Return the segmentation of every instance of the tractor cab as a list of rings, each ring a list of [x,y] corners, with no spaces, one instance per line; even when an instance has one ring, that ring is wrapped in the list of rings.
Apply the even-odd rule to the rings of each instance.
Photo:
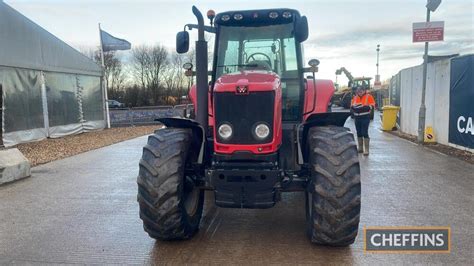
[[[290,9],[275,9],[268,10],[232,11],[218,14],[215,20],[216,30],[216,39],[213,66],[212,85],[223,75],[245,71],[249,72],[256,71],[268,71],[278,75],[281,83],[282,97],[282,121],[299,121],[302,117],[304,99],[303,60],[301,44],[308,38],[308,27],[306,17],[301,17],[298,11]]]
[[[371,88],[371,79],[373,78],[367,77],[356,77],[358,78],[354,78],[351,84],[352,84],[351,86],[353,89],[354,90],[359,87],[361,87],[367,89],[367,90]]]
[[[220,78],[226,75],[235,75],[248,73],[269,72],[276,74],[280,83],[282,96],[282,121],[302,121],[305,113],[305,93],[307,86],[304,76],[304,72],[317,72],[318,60],[311,60],[314,64],[310,67],[303,67],[303,57],[302,44],[308,37],[308,25],[306,17],[300,15],[298,11],[291,9],[270,9],[264,10],[231,11],[220,13],[215,16],[212,10],[207,13],[213,27],[205,26],[206,32],[215,34],[215,40],[210,83],[211,94],[215,90]],[[177,40],[178,52],[187,52],[189,45],[189,37],[186,31],[178,33]],[[187,24],[185,28],[194,29],[198,25]],[[195,98],[193,90],[190,98]],[[313,111],[316,104],[311,103]]]

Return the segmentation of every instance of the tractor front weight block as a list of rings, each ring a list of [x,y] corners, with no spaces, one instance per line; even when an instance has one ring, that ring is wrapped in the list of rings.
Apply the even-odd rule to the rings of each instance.
[[[274,188],[280,179],[280,170],[261,170],[257,171],[253,170],[227,169],[213,169],[206,171],[208,179],[215,192],[215,202],[217,206],[231,208],[257,208],[261,209],[273,207],[278,199],[278,191]]]

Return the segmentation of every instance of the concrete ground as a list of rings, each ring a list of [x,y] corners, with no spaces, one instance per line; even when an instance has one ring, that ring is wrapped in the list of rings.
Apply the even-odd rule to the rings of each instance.
[[[54,263],[81,264],[160,264],[164,263],[241,264],[370,264],[472,264],[474,260],[473,213],[474,165],[432,151],[378,130],[378,122],[371,126],[371,154],[368,158],[360,156],[362,171],[362,210],[359,236],[355,244],[347,248],[329,248],[312,245],[305,235],[304,197],[301,193],[285,194],[281,202],[271,209],[261,210],[221,209],[213,206],[211,195],[207,195],[205,211],[200,232],[192,240],[179,242],[162,242],[153,240],[143,231],[136,200],[138,163],[146,137],[142,137],[32,168],[32,177],[18,182],[0,187],[0,264],[50,264]],[[362,231],[363,226],[452,226],[452,254],[364,254]]]

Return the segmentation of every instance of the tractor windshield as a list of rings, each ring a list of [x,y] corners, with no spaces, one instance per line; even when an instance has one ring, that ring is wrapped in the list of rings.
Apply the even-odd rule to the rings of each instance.
[[[283,106],[283,120],[298,120],[300,109],[300,81],[298,73],[298,67],[296,43],[293,33],[294,25],[290,23],[288,24],[273,25],[261,27],[250,27],[220,26],[217,48],[217,64],[215,70],[216,79],[225,74],[236,72],[243,70],[267,70],[277,73],[280,77],[282,82]]]

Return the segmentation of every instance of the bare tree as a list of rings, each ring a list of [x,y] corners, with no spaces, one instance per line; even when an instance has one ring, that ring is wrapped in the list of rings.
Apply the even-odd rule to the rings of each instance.
[[[133,55],[132,66],[133,72],[135,79],[140,85],[142,89],[149,89],[153,100],[153,104],[158,104],[162,95],[161,88],[161,74],[169,62],[168,57],[168,52],[165,47],[160,45],[148,46],[143,45],[137,47],[132,50],[132,57]]]
[[[195,59],[196,52],[195,54],[195,49],[193,46],[189,52],[185,54],[183,60],[184,60],[183,64],[186,63],[192,63],[194,67],[193,71],[194,70],[195,70],[196,63]],[[186,91],[185,95],[189,95],[189,92],[192,85],[194,84],[195,80],[194,81],[195,77],[193,76],[189,77],[186,77]]]
[[[148,47],[144,46],[139,46],[132,49],[132,55],[133,57],[132,62],[133,74],[137,83],[143,88],[149,87],[148,86],[148,76],[147,78],[148,73],[147,69],[150,61],[148,51]]]
[[[174,104],[181,104],[182,96],[188,94],[190,85],[194,83],[193,77],[189,77],[185,76],[185,71],[182,67],[184,63],[193,63],[195,66],[195,52],[193,48],[187,53],[182,55],[174,53],[170,53],[166,48],[160,45],[147,46],[146,44],[141,46],[137,46],[132,49],[132,60],[128,63],[122,62],[115,52],[108,52],[104,54],[105,66],[105,72],[107,83],[109,98],[120,100],[130,106],[156,105],[163,104],[173,105]],[[100,52],[96,49],[83,49],[84,54],[101,65]],[[129,74],[133,79],[127,79]]]
[[[175,89],[177,94],[177,103],[179,104],[181,103],[181,99],[183,95],[183,90],[186,85],[186,77],[184,72],[183,65],[186,59],[182,55],[176,54],[175,54],[172,59],[172,64],[173,66],[176,70],[175,85]]]
[[[164,71],[163,80],[166,90],[166,100],[168,104],[181,104],[181,99],[187,86],[188,79],[185,75],[185,72],[182,66],[186,62],[188,62],[186,55],[172,54],[170,57],[170,62],[166,67]]]
[[[114,99],[119,99],[122,94],[123,96],[123,87],[125,80],[125,74],[123,70],[123,64],[114,51],[104,52],[104,63],[105,67],[104,71],[109,98]],[[94,49],[90,47],[83,47],[79,50],[86,56],[97,63],[98,65],[102,65],[101,55],[99,49]]]

